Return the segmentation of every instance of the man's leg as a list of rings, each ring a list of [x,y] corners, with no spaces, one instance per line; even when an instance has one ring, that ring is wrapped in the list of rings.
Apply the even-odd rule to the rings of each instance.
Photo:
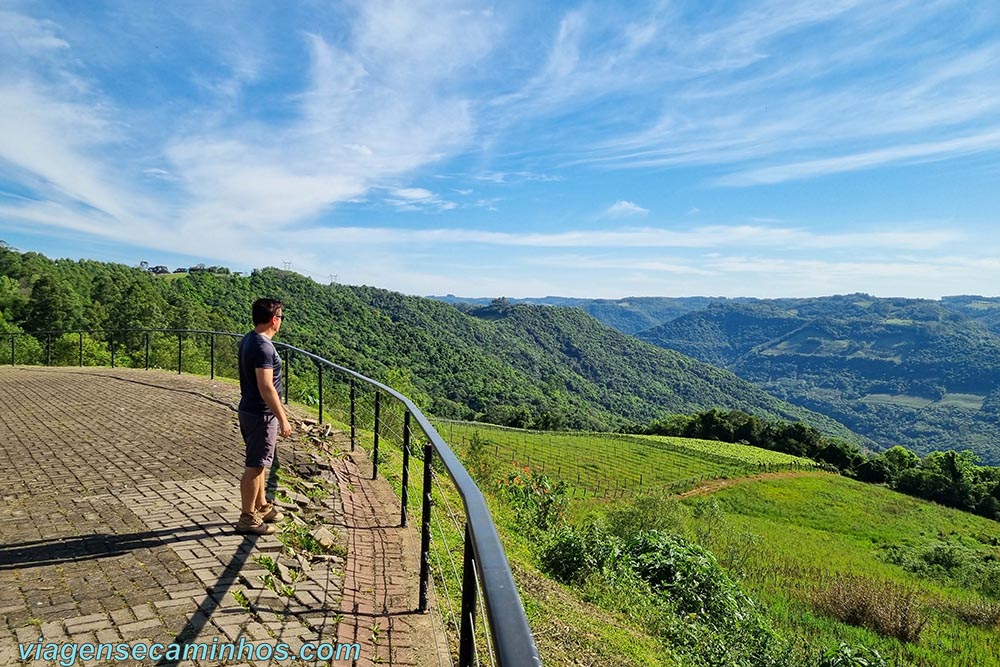
[[[258,467],[246,466],[240,482],[241,500],[241,515],[236,527],[237,533],[265,535],[274,533],[274,528],[264,522],[261,516],[255,510],[255,506],[259,485],[262,484],[264,468]]]
[[[255,510],[258,510],[267,505],[266,494],[266,484],[270,468],[266,467],[262,469],[262,473],[257,482],[257,494],[255,500]]]
[[[255,509],[260,515],[263,520],[268,523],[276,523],[284,520],[284,514],[272,504],[268,503],[266,496],[266,488],[268,476],[270,468],[264,468],[258,483],[258,490],[255,502]]]
[[[252,513],[259,507],[258,498],[263,495],[264,481],[264,474],[265,468],[261,467],[245,467],[240,485],[241,495],[241,508],[243,513]]]
[[[267,425],[264,419],[260,416],[239,412],[240,427],[246,446],[246,455],[244,472],[240,481],[241,515],[236,527],[237,532],[264,535],[274,533],[274,528],[266,524],[260,515],[256,511],[257,500],[264,487],[264,470],[271,463],[267,456]]]

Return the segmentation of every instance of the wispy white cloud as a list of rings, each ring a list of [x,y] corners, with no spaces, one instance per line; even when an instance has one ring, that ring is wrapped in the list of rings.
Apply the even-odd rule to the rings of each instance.
[[[643,208],[630,201],[620,200],[608,207],[603,213],[604,217],[617,218],[635,216],[643,216],[649,213],[648,209]]]
[[[785,290],[873,281],[926,282],[932,270],[952,284],[975,279],[975,271],[936,257],[962,251],[984,277],[996,274],[975,257],[993,252],[996,239],[948,212],[857,205],[831,222],[802,202],[753,200],[743,186],[773,186],[862,170],[949,160],[977,160],[968,173],[987,174],[1000,148],[1000,27],[995,6],[946,0],[734,2],[715,12],[696,2],[644,2],[609,5],[486,4],[469,0],[379,0],[321,5],[285,3],[270,9],[205,1],[184,9],[123,2],[73,10],[43,1],[5,4],[0,18],[0,227],[42,234],[85,235],[241,264],[274,264],[278,254],[320,275],[332,261],[375,285],[446,284],[443,272],[421,268],[420,261],[442,265],[437,249],[469,259],[457,285],[501,286],[508,279],[537,290],[586,289],[573,267],[600,270],[605,289],[724,291],[723,280],[768,291],[768,277]],[[680,189],[692,186],[715,188],[705,214]],[[649,211],[673,211],[686,223],[649,220]],[[642,205],[625,199],[599,210],[625,192],[637,192]],[[579,228],[587,216],[602,219],[604,229]],[[256,246],[261,233],[271,239],[265,251]]]
[[[983,42],[988,31],[1000,28],[995,12],[979,12],[979,26],[957,16],[959,6],[951,2],[815,2],[806,0],[775,6],[739,3],[723,14],[651,11],[650,38],[635,42],[626,39],[635,31],[629,17],[570,11],[554,36],[549,59],[505,112],[560,116],[585,114],[590,130],[574,122],[566,133],[549,133],[550,150],[564,155],[567,165],[588,164],[631,169],[745,164],[737,173],[711,182],[716,186],[744,183],[743,175],[779,170],[784,180],[870,168],[914,159],[941,160],[967,153],[966,138],[989,132],[1000,110],[1000,50],[993,39]],[[929,25],[953,25],[947,37],[928,31]],[[622,106],[630,109],[627,123],[612,117]],[[592,110],[584,111],[570,100],[587,97]],[[780,166],[806,164],[812,169],[798,172]],[[969,46],[956,53],[953,44],[964,38]],[[981,150],[996,150],[992,141],[979,144]],[[586,48],[601,37],[603,49]],[[928,131],[938,138],[928,142]]]
[[[0,83],[0,158],[78,207],[95,208],[109,216],[108,236],[141,218],[162,230],[148,239],[168,243],[178,230],[196,232],[233,225],[253,229],[278,228],[307,220],[338,203],[358,200],[371,188],[443,158],[465,144],[472,128],[467,101],[445,84],[461,64],[433,57],[443,44],[464,44],[462,56],[472,63],[491,48],[492,21],[489,12],[466,13],[462,4],[409,3],[361,3],[358,22],[352,26],[347,49],[316,33],[299,33],[310,56],[307,89],[289,94],[284,108],[293,113],[265,123],[259,117],[245,120],[216,112],[234,100],[244,86],[260,82],[267,53],[225,51],[230,79],[203,86],[200,73],[192,81],[209,95],[184,118],[165,119],[154,135],[164,143],[140,149],[160,151],[161,158],[129,175],[127,171],[112,172],[104,161],[121,156],[126,144],[109,153],[106,146],[129,121],[110,90],[80,70],[69,42],[55,38],[57,24],[29,19],[4,24],[28,45],[68,51],[58,69],[90,91],[85,101],[66,86],[42,86],[29,67],[21,84]],[[160,194],[141,188],[141,180],[167,180],[184,197],[165,203]],[[444,211],[454,204],[439,199],[429,203]]]
[[[565,179],[558,175],[534,173],[529,171],[519,171],[507,172],[487,171],[476,174],[473,176],[476,180],[510,184],[514,183],[537,182],[557,182]]]
[[[750,169],[718,178],[714,182],[719,185],[738,186],[769,184],[833,174],[895,163],[912,163],[945,159],[1000,149],[1000,129],[989,129],[985,132],[943,141],[914,143],[847,155]]]
[[[318,238],[342,244],[356,243],[409,246],[418,243],[441,244],[475,244],[545,248],[560,247],[601,248],[713,248],[726,246],[818,250],[881,248],[903,250],[926,250],[944,247],[964,238],[960,232],[937,229],[906,231],[883,231],[840,233],[819,233],[790,228],[777,228],[743,225],[739,226],[708,226],[679,231],[648,227],[605,230],[576,230],[550,233],[485,231],[465,228],[401,229],[393,227],[340,227],[311,231]]]
[[[27,204],[9,212],[10,216],[34,219],[40,223],[57,226],[63,224],[76,229],[86,228],[92,233],[110,237],[130,235],[133,228],[149,231],[147,215],[152,208],[148,200],[124,178],[114,172],[97,155],[103,150],[115,150],[115,124],[90,106],[74,99],[66,99],[56,96],[62,89],[45,88],[24,82],[10,85],[0,84],[0,164],[0,173],[21,181],[36,193],[37,203]],[[54,213],[48,223],[39,214],[45,211]],[[74,215],[80,215],[80,221],[71,220]]]
[[[69,48],[68,42],[58,35],[58,26],[52,21],[45,19],[38,19],[13,11],[0,8],[0,43],[10,45],[3,49],[10,55],[13,51],[16,43],[16,49],[27,55],[36,56],[54,51],[61,51]]]
[[[525,263],[532,266],[579,271],[585,271],[589,270],[643,272],[707,276],[713,273],[702,266],[696,261],[672,261],[641,259],[626,257],[615,257],[580,255],[558,255],[527,259]]]
[[[391,196],[387,199],[388,203],[403,211],[444,211],[456,208],[458,204],[452,201],[445,200],[429,190],[421,188],[400,188],[391,191]]]

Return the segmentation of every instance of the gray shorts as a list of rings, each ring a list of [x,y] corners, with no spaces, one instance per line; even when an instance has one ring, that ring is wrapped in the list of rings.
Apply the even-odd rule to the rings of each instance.
[[[270,467],[274,459],[277,439],[278,421],[275,415],[260,415],[247,412],[238,411],[240,429],[246,446],[245,467]]]

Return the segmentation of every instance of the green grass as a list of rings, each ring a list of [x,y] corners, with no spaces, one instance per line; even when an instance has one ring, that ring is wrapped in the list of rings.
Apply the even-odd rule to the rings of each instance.
[[[939,400],[923,397],[913,396],[902,394],[896,395],[873,393],[865,396],[863,400],[869,403],[889,405],[898,405],[917,409],[929,407],[949,406],[978,411],[982,408],[985,396],[975,394],[957,393],[947,393]]]
[[[805,458],[752,446],[725,442],[664,436],[632,436],[633,438],[644,439],[689,451],[694,451],[714,457],[720,457],[746,463],[755,466],[782,465],[795,465],[813,467],[814,462]]]
[[[984,602],[979,594],[910,573],[880,557],[892,545],[916,546],[942,540],[985,549],[1000,542],[1000,525],[992,521],[834,475],[810,476],[765,480],[729,487],[714,494],[735,530],[748,531],[760,537],[760,547],[747,570],[744,585],[767,604],[772,617],[786,635],[824,644],[842,640],[874,646],[897,660],[897,664],[1000,666],[1000,634],[997,629],[972,626],[940,608],[963,608]],[[876,581],[889,581],[916,588],[925,604],[928,622],[918,644],[904,644],[814,613],[809,603],[810,594],[821,582],[838,573],[862,575]]]
[[[437,421],[438,430],[461,457],[467,455],[474,438],[482,444],[485,452],[498,467],[526,467],[566,482],[573,498],[594,497],[601,498],[624,497],[640,492],[662,489],[680,490],[705,480],[746,476],[768,470],[800,468],[812,468],[815,464],[809,460],[745,445],[661,436],[639,436],[602,433],[544,432],[505,428],[480,423]]]
[[[866,395],[862,400],[869,403],[888,405],[900,405],[911,408],[923,408],[934,404],[934,400],[929,398],[906,395],[900,394],[901,395],[881,394],[876,393]]]
[[[943,406],[947,405],[976,411],[981,410],[986,396],[973,394],[957,393],[953,393],[949,392],[935,404]]]

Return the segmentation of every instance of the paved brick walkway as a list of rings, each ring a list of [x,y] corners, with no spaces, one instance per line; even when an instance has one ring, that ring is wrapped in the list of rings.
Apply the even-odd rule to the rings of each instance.
[[[305,642],[347,642],[360,644],[359,665],[448,665],[435,637],[430,615],[416,614],[417,535],[398,525],[398,503],[384,483],[369,481],[362,456],[339,455],[336,433],[330,442],[333,457],[310,449],[302,438],[278,444],[282,468],[300,477],[305,487],[288,486],[297,522],[308,532],[319,522],[331,526],[347,561],[335,554],[319,558],[289,555],[275,536],[245,538],[231,528],[238,514],[238,477],[242,470],[242,447],[234,410],[239,390],[230,384],[152,370],[2,367],[0,375],[0,664],[19,664],[18,643],[78,642],[111,643],[148,641],[165,643],[286,642],[294,652]],[[191,659],[99,663],[132,665],[327,664],[288,660]],[[325,492],[306,496],[294,492],[318,487]],[[58,661],[30,660],[24,664],[51,665]]]

